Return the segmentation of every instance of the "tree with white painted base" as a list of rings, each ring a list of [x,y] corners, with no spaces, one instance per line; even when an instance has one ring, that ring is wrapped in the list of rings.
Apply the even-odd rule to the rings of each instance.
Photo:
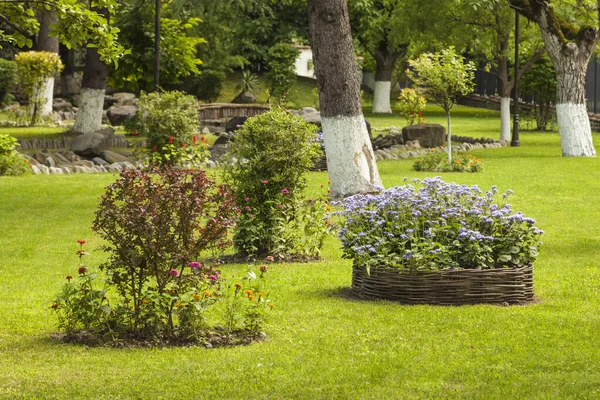
[[[557,118],[563,156],[595,156],[596,152],[592,141],[591,128],[587,112],[585,96],[585,80],[587,69],[587,65],[600,37],[598,28],[585,25],[578,29],[559,16],[555,11],[555,5],[548,0],[509,0],[512,6],[526,17],[539,25],[546,50],[556,70],[557,90],[556,106]],[[600,0],[596,0],[595,25],[600,19]]]
[[[415,72],[408,70],[409,76],[417,86],[425,87],[427,96],[442,107],[446,113],[447,117],[447,139],[448,161],[450,163],[452,159],[451,146],[451,123],[450,110],[457,101],[458,97],[471,93],[474,87],[474,72],[476,68],[472,62],[465,62],[463,57],[457,54],[452,46],[438,53],[430,53],[422,54],[418,59],[409,61],[409,65],[413,68]]]
[[[308,0],[309,26],[310,36],[320,101],[321,119],[327,158],[328,171],[331,182],[331,193],[333,197],[343,197],[355,194],[373,192],[382,186],[361,106],[359,75],[355,63],[346,0]]]

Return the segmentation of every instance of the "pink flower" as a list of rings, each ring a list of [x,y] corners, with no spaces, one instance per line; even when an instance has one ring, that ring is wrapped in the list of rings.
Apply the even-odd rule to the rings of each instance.
[[[266,259],[267,261],[272,262],[274,261],[274,257],[272,256],[267,256]]]
[[[200,268],[201,264],[198,262],[191,262],[187,265],[192,269],[196,269]]]
[[[283,209],[283,205],[282,204],[278,204],[276,207],[279,209]]]
[[[249,206],[245,206],[245,210],[248,211],[250,211],[251,207]]]
[[[246,197],[244,199],[246,202],[250,200],[248,199],[250,198]]]
[[[261,183],[265,185],[268,184],[269,181],[267,180],[262,180]]]
[[[218,277],[214,275],[210,275],[209,278],[209,280],[213,281],[217,281],[218,279]]]
[[[179,273],[177,270],[173,269],[170,269],[172,270],[169,270],[168,274],[174,277],[176,277],[180,274]]]
[[[285,188],[284,187],[281,191],[281,193],[285,195],[289,194],[289,190]]]

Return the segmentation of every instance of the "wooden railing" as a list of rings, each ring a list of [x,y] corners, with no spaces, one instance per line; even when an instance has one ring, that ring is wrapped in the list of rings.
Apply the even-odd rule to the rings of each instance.
[[[229,120],[234,117],[241,116],[245,116],[250,117],[258,115],[270,109],[270,106],[255,105],[247,104],[221,103],[213,103],[209,104],[202,104],[199,109],[199,116],[201,121]]]

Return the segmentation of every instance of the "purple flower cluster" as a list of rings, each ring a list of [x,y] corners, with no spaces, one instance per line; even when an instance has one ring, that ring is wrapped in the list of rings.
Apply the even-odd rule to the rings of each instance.
[[[345,209],[337,214],[346,218],[338,236],[343,245],[344,257],[353,259],[355,263],[425,270],[451,268],[493,268],[501,266],[518,266],[533,262],[537,256],[539,237],[543,232],[534,226],[535,220],[513,211],[504,201],[513,191],[507,191],[499,204],[494,202],[499,190],[495,185],[485,193],[477,187],[444,182],[438,177],[412,181],[417,185],[408,185],[387,189],[377,194],[355,195],[338,204]]]

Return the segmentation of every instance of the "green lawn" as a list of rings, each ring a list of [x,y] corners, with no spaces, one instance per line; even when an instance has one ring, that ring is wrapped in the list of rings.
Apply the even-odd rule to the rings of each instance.
[[[102,188],[116,179],[113,174],[0,177],[0,374],[0,399],[88,399],[92,398],[187,399],[195,398],[342,399],[430,398],[514,399],[595,398],[600,397],[600,224],[600,158],[562,158],[557,133],[521,133],[521,148],[487,149],[473,153],[486,161],[483,174],[440,174],[445,180],[514,190],[513,205],[535,219],[544,231],[544,247],[535,268],[535,292],[540,301],[535,305],[508,307],[486,306],[443,307],[435,306],[406,306],[384,301],[361,301],[345,298],[351,275],[350,261],[341,259],[336,236],[329,237],[321,262],[302,264],[276,264],[270,272],[275,309],[267,326],[268,342],[227,349],[182,348],[138,349],[91,348],[60,343],[50,337],[57,329],[49,307],[65,276],[75,272],[77,239],[87,238],[91,267],[106,259],[98,248],[102,243],[89,229]],[[481,110],[482,119],[469,117],[478,132],[472,132],[457,108],[455,119],[456,133],[496,137],[498,116]],[[413,172],[410,160],[389,160],[378,163],[385,186],[400,184],[404,177],[425,177],[431,174]],[[328,180],[325,173],[311,173],[308,183],[315,191]],[[244,266],[224,266],[225,273],[243,270]],[[376,123],[386,127],[390,117],[375,117]],[[431,121],[444,115],[425,115]],[[600,146],[600,137],[595,135],[596,148]]]

